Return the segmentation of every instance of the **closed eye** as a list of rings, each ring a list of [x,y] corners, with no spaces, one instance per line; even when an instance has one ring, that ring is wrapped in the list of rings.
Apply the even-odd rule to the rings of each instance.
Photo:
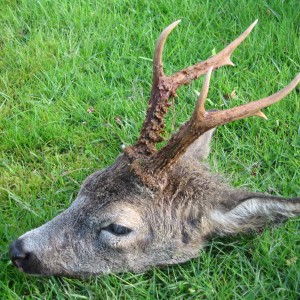
[[[129,228],[124,226],[112,223],[112,224],[109,225],[101,229],[107,231],[115,235],[120,236],[129,234],[133,230]]]

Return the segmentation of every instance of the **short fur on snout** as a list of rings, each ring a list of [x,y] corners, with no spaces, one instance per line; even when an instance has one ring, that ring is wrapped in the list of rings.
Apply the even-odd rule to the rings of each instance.
[[[240,233],[260,230],[269,222],[280,222],[288,218],[300,215],[300,197],[287,199],[243,190],[234,189],[220,180],[219,176],[213,175],[203,161],[209,155],[211,138],[216,127],[238,119],[254,116],[266,118],[261,109],[271,105],[280,100],[295,88],[300,80],[300,74],[286,87],[272,96],[224,111],[205,111],[205,104],[212,72],[224,65],[233,65],[229,57],[234,50],[249,34],[255,25],[256,21],[240,36],[219,53],[205,61],[180,71],[170,76],[164,75],[162,64],[162,54],[165,41],[170,32],[179,24],[178,20],[166,28],[160,36],[154,53],[152,90],[146,117],[138,140],[135,145],[126,148],[114,164],[89,176],[84,182],[76,199],[69,208],[44,225],[26,233],[13,242],[10,247],[10,258],[20,270],[31,274],[79,277],[128,271],[141,272],[153,266],[157,266],[181,263],[199,255],[199,251],[213,235],[234,235]],[[203,74],[207,74],[192,116],[170,139],[160,150],[156,150],[156,144],[162,141],[162,133],[165,127],[164,118],[170,104],[169,99],[175,96],[178,87],[189,83]]]

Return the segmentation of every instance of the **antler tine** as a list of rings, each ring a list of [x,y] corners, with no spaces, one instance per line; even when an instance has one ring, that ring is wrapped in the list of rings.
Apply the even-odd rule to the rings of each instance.
[[[138,157],[148,156],[156,151],[155,147],[156,143],[163,141],[161,134],[165,126],[164,121],[164,117],[170,105],[169,101],[175,94],[169,86],[167,81],[168,77],[164,75],[162,59],[162,55],[165,42],[168,36],[171,32],[182,20],[177,20],[163,30],[158,39],[154,53],[153,64],[153,81],[152,85],[151,98],[150,98],[146,115],[138,141],[134,146],[128,147],[124,150],[127,155],[134,160]]]
[[[212,66],[216,69],[222,66],[227,65],[234,66],[234,64],[230,58],[235,49],[244,41],[251,32],[259,20],[255,20],[242,34],[217,54],[206,60],[189,67],[185,69],[183,69],[169,77],[169,80],[173,82],[173,87],[175,91],[179,86],[184,85],[190,84],[191,81],[196,79],[207,72]]]
[[[178,159],[195,140],[201,135],[207,131],[218,126],[240,119],[252,116],[267,117],[259,110],[269,106],[281,100],[295,88],[300,81],[300,73],[284,88],[271,96],[230,109],[221,111],[205,111],[204,105],[207,95],[212,68],[208,71],[201,93],[196,104],[194,112],[190,120],[180,127],[179,131],[175,134],[174,134],[166,145],[150,157],[147,163],[147,168],[150,169],[152,174],[160,174],[168,167],[175,163]]]
[[[158,78],[164,74],[163,70],[162,55],[165,42],[168,36],[171,32],[181,21],[181,19],[174,22],[164,29],[157,41],[154,53],[153,64],[153,74],[154,78],[153,79],[153,83],[158,82]]]
[[[206,75],[202,89],[200,94],[196,103],[195,109],[192,117],[194,121],[203,119],[205,116],[206,111],[205,110],[205,101],[206,101],[209,88],[210,80],[213,69],[213,67],[211,67]]]
[[[258,116],[263,118],[267,117],[260,110],[269,106],[283,99],[287,95],[297,86],[300,81],[300,72],[288,85],[281,90],[274,94],[265,98],[258,100],[236,107],[226,110],[209,112],[207,116],[206,115],[207,120],[206,122],[208,127],[212,128],[237,120],[248,117],[253,116]]]
[[[215,56],[214,57],[216,61],[216,57],[219,56],[223,58],[225,58],[226,64],[234,66],[234,64],[230,59],[230,57],[235,49],[240,45],[251,32],[256,25],[258,21],[258,19],[257,19],[237,38]]]

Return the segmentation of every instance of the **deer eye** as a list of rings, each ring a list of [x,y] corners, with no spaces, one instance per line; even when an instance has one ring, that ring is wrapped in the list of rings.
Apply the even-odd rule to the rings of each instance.
[[[112,223],[106,227],[105,227],[101,229],[109,232],[115,235],[121,236],[122,235],[126,235],[133,231],[129,228],[124,226]]]

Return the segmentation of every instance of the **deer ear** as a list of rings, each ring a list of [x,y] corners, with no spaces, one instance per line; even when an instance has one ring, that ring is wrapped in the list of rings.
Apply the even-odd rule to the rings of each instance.
[[[198,160],[202,160],[207,158],[210,152],[210,143],[214,132],[216,128],[214,128],[210,130],[201,135],[201,136],[188,147],[183,157],[188,159],[192,158]]]
[[[255,194],[243,200],[229,210],[223,209],[219,209],[210,211],[209,218],[210,227],[211,229],[210,234],[214,233],[218,235],[235,234],[251,231],[256,231],[261,229],[268,223],[279,223],[290,217],[298,216],[300,212],[300,197],[287,199],[260,194]]]

